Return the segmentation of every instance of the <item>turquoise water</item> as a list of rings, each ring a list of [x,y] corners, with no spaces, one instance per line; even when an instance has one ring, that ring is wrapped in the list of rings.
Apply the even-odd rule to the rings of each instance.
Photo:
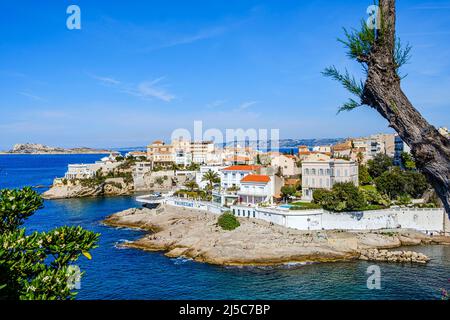
[[[182,259],[168,259],[161,253],[151,253],[138,250],[117,248],[117,244],[139,238],[144,234],[137,230],[111,228],[102,225],[101,220],[113,213],[138,205],[131,196],[114,198],[82,199],[50,201],[45,201],[45,208],[37,212],[26,224],[28,230],[47,230],[60,225],[79,225],[102,234],[99,247],[92,252],[93,260],[80,259],[79,265],[86,273],[81,283],[78,299],[440,299],[440,288],[450,289],[450,247],[438,246],[417,248],[433,259],[428,266],[410,265],[380,264],[382,290],[368,290],[366,284],[367,279],[366,270],[371,264],[365,262],[309,265],[301,266],[288,266],[281,268],[227,268],[205,265]],[[40,156],[34,155],[0,156],[0,188],[10,188],[31,185],[50,185],[54,177],[63,175],[68,163],[92,162],[102,156],[90,155],[74,155]]]

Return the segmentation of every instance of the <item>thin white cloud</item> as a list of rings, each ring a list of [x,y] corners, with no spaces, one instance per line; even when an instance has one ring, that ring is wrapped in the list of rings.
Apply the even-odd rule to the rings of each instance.
[[[120,83],[121,82],[111,77],[106,77],[98,76],[90,74],[90,76],[94,79],[99,81],[104,84],[109,85],[119,85]]]
[[[90,74],[92,78],[98,81],[102,84],[114,87],[119,91],[125,93],[138,97],[145,98],[154,98],[166,102],[170,102],[176,98],[173,94],[170,93],[165,89],[158,85],[166,78],[162,77],[149,81],[143,81],[136,85],[122,82],[114,78],[110,77],[99,76]]]
[[[228,29],[228,27],[222,26],[212,27],[207,29],[201,30],[195,34],[184,36],[174,40],[168,42],[168,43],[162,45],[157,49],[167,48],[176,46],[190,44],[199,41],[210,39],[221,35],[225,33]]]
[[[260,102],[256,101],[247,101],[249,102],[245,102],[241,104],[238,108],[240,110],[245,110],[249,108],[254,105],[258,104]]]
[[[163,89],[155,86],[159,81],[158,79],[150,82],[143,82],[138,85],[137,90],[140,96],[145,97],[155,98],[166,102],[169,102],[175,99],[175,96]]]
[[[46,101],[45,99],[39,96],[26,92],[19,92],[17,93],[23,96],[32,99],[30,100],[39,101]]]
[[[206,105],[207,108],[212,109],[217,108],[223,105],[228,101],[225,100],[216,100]]]

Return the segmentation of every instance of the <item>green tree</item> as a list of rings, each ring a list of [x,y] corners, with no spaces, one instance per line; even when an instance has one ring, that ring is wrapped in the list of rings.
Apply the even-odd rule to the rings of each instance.
[[[364,196],[360,190],[352,183],[348,182],[349,183],[338,183],[334,185],[331,191],[323,190],[316,190],[313,195],[314,202],[323,206],[326,210],[338,212],[363,210],[367,206],[367,202]]]
[[[385,207],[389,207],[391,203],[389,197],[380,193],[375,189],[374,190],[368,189],[360,189],[361,192],[368,204],[372,205],[376,205]]]
[[[230,212],[227,212],[223,214],[218,218],[218,224],[223,230],[230,231],[234,230],[240,226],[240,223],[238,219]]]
[[[99,235],[85,230],[80,227],[60,227],[47,232],[35,232],[27,235],[25,228],[21,227],[27,219],[43,206],[43,200],[37,193],[30,188],[25,188],[21,190],[0,190],[0,300],[62,300],[75,298],[76,292],[70,284],[76,275],[73,264],[82,254],[91,260],[90,250],[96,247]]]
[[[357,160],[358,164],[362,165],[361,164],[363,163],[364,159],[364,154],[362,152],[358,152],[356,158],[357,156]],[[352,143],[353,144],[354,144],[353,140]]]
[[[184,186],[191,192],[192,192],[200,187],[198,185],[195,181],[191,180],[191,181],[186,182]]]
[[[368,161],[368,171],[370,175],[372,178],[376,178],[380,176],[385,172],[389,170],[393,165],[393,158],[381,153],[380,153],[376,155],[372,159]]]
[[[416,164],[414,159],[411,154],[406,152],[402,152],[401,157],[401,159],[402,167],[409,171],[416,170]]]
[[[360,165],[359,168],[359,181],[360,185],[364,185],[363,186],[372,184],[373,180],[373,179],[370,174],[367,167],[364,165]]]
[[[256,160],[256,164],[259,165],[261,165],[262,164],[261,159],[259,154],[257,154]]]
[[[379,177],[375,179],[375,184],[378,191],[389,196],[391,200],[392,199],[396,199],[403,196],[409,196],[414,198],[418,198],[422,196],[429,186],[424,175],[418,172],[412,171],[407,172],[403,171],[399,168],[394,168],[384,173]]]
[[[284,200],[286,200],[295,195],[297,191],[295,186],[283,186],[280,191],[281,191],[282,196]]]
[[[155,179],[155,183],[160,186],[161,186],[163,185],[165,180],[164,179],[163,177],[158,177]]]
[[[209,170],[203,175],[202,180],[203,182],[207,182],[207,189],[209,193],[214,189],[214,185],[220,183],[220,178],[218,173],[211,170]]]
[[[171,170],[173,170],[175,176],[176,174],[176,173],[179,169],[179,167],[175,162],[171,164]]]
[[[447,212],[450,216],[450,140],[441,135],[437,129],[427,121],[413,105],[401,88],[401,83],[404,76],[400,72],[401,67],[410,61],[411,46],[402,44],[397,35],[396,27],[397,23],[396,0],[377,0],[377,11],[372,23],[367,23],[364,18],[359,29],[345,30],[345,38],[339,41],[347,48],[347,56],[358,63],[364,72],[363,79],[357,79],[347,71],[341,72],[334,66],[326,69],[323,74],[340,82],[353,96],[348,102],[342,105],[339,111],[349,111],[362,106],[369,106],[375,110],[388,121],[390,127],[394,129],[405,143],[410,146],[418,168],[425,174],[442,201]]]
[[[200,165],[196,163],[192,162],[187,168],[188,171],[198,171],[200,169]]]

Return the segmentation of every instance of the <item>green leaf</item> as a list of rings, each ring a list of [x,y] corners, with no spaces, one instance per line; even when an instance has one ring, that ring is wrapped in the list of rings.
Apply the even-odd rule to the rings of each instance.
[[[91,254],[89,252],[83,251],[82,253],[87,259],[91,260],[92,258]]]

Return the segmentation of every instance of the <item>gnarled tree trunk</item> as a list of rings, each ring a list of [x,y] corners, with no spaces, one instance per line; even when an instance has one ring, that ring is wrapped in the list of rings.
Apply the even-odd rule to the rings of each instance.
[[[401,89],[401,80],[397,73],[397,66],[394,58],[396,42],[396,15],[395,0],[380,0],[380,10],[383,27],[378,32],[378,36],[370,54],[367,58],[368,70],[368,76],[365,86],[362,102],[377,110],[384,118],[388,120],[390,125],[411,148],[419,169],[425,174],[444,204],[446,211],[450,216],[450,140],[441,135],[436,128],[428,123],[414,107]]]

